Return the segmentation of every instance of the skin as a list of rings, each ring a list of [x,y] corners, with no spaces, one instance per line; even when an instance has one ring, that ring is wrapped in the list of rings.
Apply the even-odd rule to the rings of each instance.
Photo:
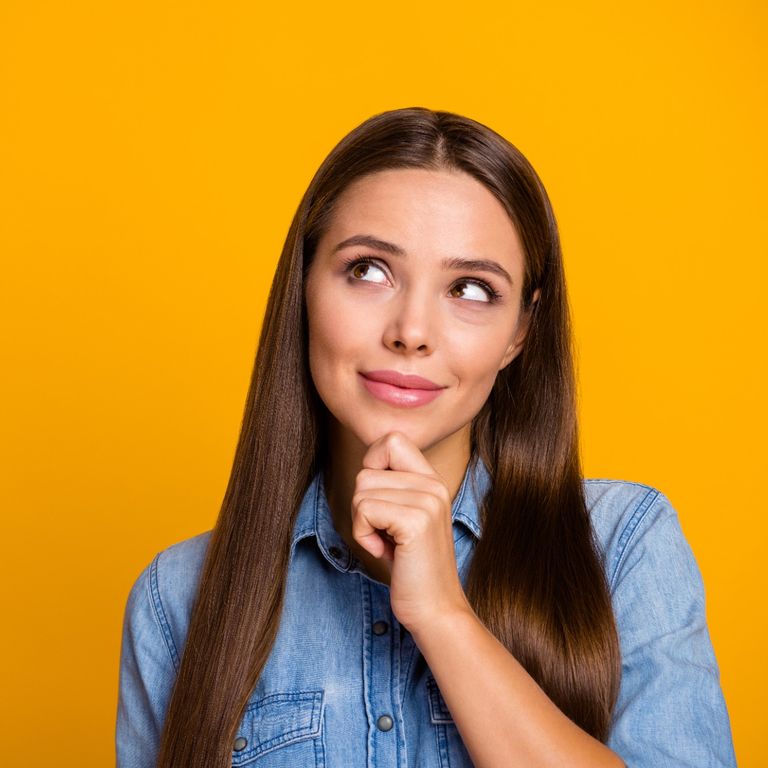
[[[432,484],[412,487],[414,494],[435,492],[450,504],[461,483],[470,455],[470,424],[490,394],[496,375],[520,352],[527,327],[520,306],[524,259],[520,237],[502,205],[486,187],[464,172],[399,169],[382,171],[354,182],[339,197],[328,229],[319,242],[305,286],[309,328],[309,358],[313,381],[329,412],[329,464],[326,475],[326,490],[337,530],[372,575],[389,585],[391,566],[381,561],[375,537],[358,541],[352,535],[352,503],[355,492],[392,480],[402,489],[417,479],[362,473],[365,453],[379,440],[399,432],[427,460],[411,459],[414,471],[440,478],[445,491]],[[360,384],[358,371],[389,369],[421,375],[446,387],[440,396],[430,404],[410,409],[390,405],[375,398]],[[484,258],[499,263],[511,277],[512,285],[492,272],[442,268],[440,261],[446,257]],[[399,257],[364,245],[333,251],[344,239],[364,233],[400,246],[407,254]],[[377,265],[364,265],[345,273],[342,260],[359,255],[375,258]],[[484,280],[503,296],[491,304],[487,291],[467,278]],[[400,499],[419,505],[415,496]]]
[[[390,585],[391,608],[398,621],[409,630],[433,674],[475,767],[498,768],[512,764],[546,768],[560,766],[617,768],[624,765],[618,756],[567,718],[477,616],[463,593],[455,561],[451,507],[470,458],[470,426],[490,393],[497,374],[521,351],[529,319],[519,311],[524,261],[520,239],[505,209],[484,186],[463,172],[399,169],[380,172],[352,183],[339,198],[329,229],[320,241],[305,284],[309,331],[309,356],[312,379],[328,411],[326,490],[336,529],[373,576]],[[362,385],[358,371],[390,369],[426,377],[446,388],[430,404],[405,409],[377,399]],[[446,257],[484,258],[498,262],[512,277],[511,285],[489,272],[446,271],[440,263]],[[405,253],[400,257],[368,246],[333,251],[344,239],[363,233],[400,246]],[[344,270],[342,259],[357,255],[372,256],[378,265]],[[482,288],[467,283],[468,278],[482,278],[503,296],[491,304]]]

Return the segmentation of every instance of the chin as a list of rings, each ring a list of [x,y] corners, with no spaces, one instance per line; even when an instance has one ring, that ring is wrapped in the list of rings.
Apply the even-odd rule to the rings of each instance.
[[[380,419],[354,430],[354,434],[367,446],[389,433],[396,431],[403,433],[413,442],[420,451],[425,452],[449,436],[435,432],[434,428],[415,423],[412,419],[394,417],[390,419]]]
[[[363,419],[359,415],[350,419],[334,416],[335,428],[340,429],[353,437],[365,446],[369,446],[373,443],[387,434],[394,431],[402,432],[422,450],[432,442],[434,437],[420,425],[416,424],[412,416],[400,416],[394,415],[390,417],[372,416]]]

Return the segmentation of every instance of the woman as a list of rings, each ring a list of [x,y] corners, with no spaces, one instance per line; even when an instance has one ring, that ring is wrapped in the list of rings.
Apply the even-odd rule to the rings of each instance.
[[[161,551],[136,580],[125,609],[116,738],[119,768],[216,766],[557,766],[735,766],[728,717],[705,621],[702,580],[673,508],[663,494],[648,485],[618,480],[584,480],[580,471],[567,297],[556,221],[545,190],[525,157],[502,137],[475,121],[450,113],[413,107],[376,114],[345,137],[317,170],[293,220],[270,294],[232,472],[216,528]]]

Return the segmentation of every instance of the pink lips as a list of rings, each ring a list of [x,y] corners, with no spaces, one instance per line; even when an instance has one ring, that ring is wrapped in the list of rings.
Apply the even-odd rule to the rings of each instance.
[[[435,399],[445,388],[420,376],[403,374],[392,370],[377,370],[360,374],[362,382],[368,391],[379,399],[390,404],[402,407],[417,407],[428,403]]]

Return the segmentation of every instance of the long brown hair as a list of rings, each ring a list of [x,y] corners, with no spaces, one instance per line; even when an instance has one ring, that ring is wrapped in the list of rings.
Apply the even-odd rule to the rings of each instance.
[[[597,739],[606,740],[620,678],[619,646],[609,592],[586,505],[579,459],[571,330],[559,235],[551,205],[538,175],[518,149],[485,125],[453,113],[416,107],[387,111],[369,118],[338,142],[315,174],[293,217],[269,295],[231,475],[206,554],[183,653],[162,733],[158,768],[224,768],[231,763],[232,744],[245,709],[275,641],[282,610],[292,529],[301,500],[314,474],[322,468],[323,408],[309,373],[304,278],[340,193],[354,180],[380,170],[398,168],[454,169],[466,172],[485,185],[505,207],[521,238],[525,261],[521,305],[530,321],[522,352],[498,374],[492,392],[471,425],[472,450],[484,460],[492,481],[482,507],[483,528],[467,577],[466,596],[480,619],[518,660],[566,715]]]

